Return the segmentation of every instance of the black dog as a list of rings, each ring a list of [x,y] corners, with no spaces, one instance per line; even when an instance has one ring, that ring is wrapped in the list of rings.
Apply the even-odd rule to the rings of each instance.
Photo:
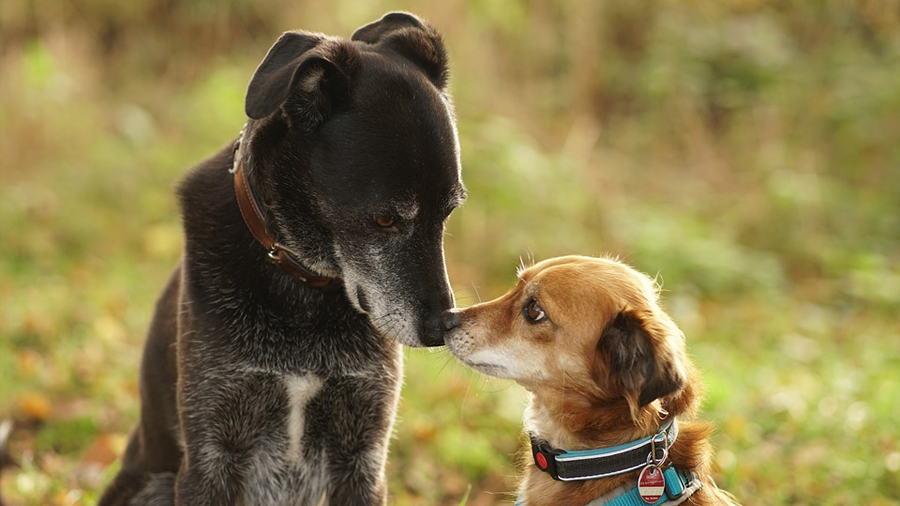
[[[443,345],[439,315],[453,305],[443,258],[442,235],[446,218],[464,199],[455,122],[447,92],[447,61],[440,34],[411,14],[393,13],[356,31],[350,40],[303,32],[287,32],[272,47],[249,84],[245,106],[249,120],[237,142],[192,171],[179,188],[186,239],[184,256],[159,300],[144,352],[141,384],[142,418],[128,445],[119,474],[103,495],[100,505],[319,505],[378,505],[386,503],[384,468],[401,381],[401,345]]]

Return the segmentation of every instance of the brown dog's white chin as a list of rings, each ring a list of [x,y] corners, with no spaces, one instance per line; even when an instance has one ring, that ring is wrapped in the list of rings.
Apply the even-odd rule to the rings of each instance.
[[[509,372],[505,367],[498,365],[486,363],[466,363],[467,366],[483,374],[497,378],[504,379],[511,379]]]

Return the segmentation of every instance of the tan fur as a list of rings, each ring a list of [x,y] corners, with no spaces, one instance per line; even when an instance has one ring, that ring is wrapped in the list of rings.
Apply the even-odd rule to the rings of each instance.
[[[692,496],[688,505],[737,504],[730,495],[716,488],[708,478],[712,451],[708,439],[713,430],[711,424],[693,419],[698,409],[702,390],[697,370],[685,353],[684,335],[659,305],[659,288],[651,278],[615,260],[575,256],[548,259],[521,272],[516,288],[497,299],[457,311],[455,326],[444,335],[449,349],[464,363],[485,374],[515,380],[531,393],[524,420],[525,430],[541,435],[552,447],[570,450],[602,448],[631,442],[654,433],[666,417],[678,416],[680,431],[667,459],[678,467],[691,470],[703,478],[706,485]],[[519,490],[526,506],[561,505],[582,506],[623,484],[636,485],[638,471],[611,478],[578,482],[557,482],[533,465],[530,449],[523,456],[525,470]],[[652,358],[641,362],[647,367],[616,367],[611,348],[615,336],[606,332],[616,321],[639,333]],[[525,307],[535,299],[547,318],[536,323],[527,320]],[[656,391],[665,393],[641,406],[639,399]],[[618,347],[622,354],[633,353],[625,346]]]

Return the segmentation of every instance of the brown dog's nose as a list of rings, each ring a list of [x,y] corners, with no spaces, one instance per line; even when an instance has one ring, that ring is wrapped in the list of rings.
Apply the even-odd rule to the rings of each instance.
[[[445,332],[453,329],[459,326],[460,320],[459,313],[452,309],[444,312],[441,319],[442,327]]]

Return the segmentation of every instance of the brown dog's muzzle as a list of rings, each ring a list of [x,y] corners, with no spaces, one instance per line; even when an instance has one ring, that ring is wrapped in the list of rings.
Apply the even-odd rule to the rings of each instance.
[[[461,320],[459,311],[452,309],[443,313],[441,320],[441,326],[444,332],[450,331],[459,326]]]

